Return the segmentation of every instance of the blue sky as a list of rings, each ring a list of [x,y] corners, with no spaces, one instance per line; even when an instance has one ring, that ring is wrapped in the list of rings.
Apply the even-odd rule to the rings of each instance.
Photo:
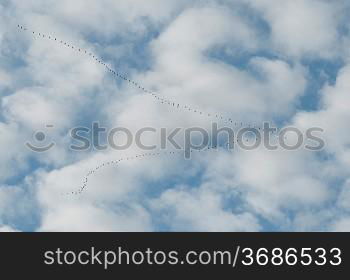
[[[345,129],[350,119],[349,107],[350,45],[347,1],[306,0],[262,1],[242,0],[181,1],[169,0],[128,1],[96,0],[85,1],[0,0],[0,231],[350,231],[350,134]],[[114,69],[162,97],[207,112],[218,113],[239,122],[260,124],[266,120],[279,126],[292,125],[302,130],[312,127],[323,127],[326,147],[322,152],[311,152],[303,149],[291,152],[280,150],[273,152],[264,150],[228,152],[224,149],[195,155],[190,161],[180,156],[162,156],[125,162],[102,170],[91,178],[87,189],[80,196],[62,196],[61,193],[74,191],[82,182],[86,173],[102,163],[142,153],[135,145],[124,151],[98,151],[74,152],[69,149],[69,129],[78,126],[90,126],[95,120],[108,128],[122,126],[134,131],[147,126],[168,128],[198,126],[209,129],[212,120],[184,110],[177,110],[160,103],[137,88],[111,74],[99,63],[58,43],[18,29],[18,23],[32,31],[41,32],[93,53]],[[48,141],[55,141],[56,146],[45,154],[32,153],[23,143],[31,140],[35,131],[46,131]],[[146,140],[151,144],[158,140],[151,134]],[[54,129],[45,128],[49,123]]]

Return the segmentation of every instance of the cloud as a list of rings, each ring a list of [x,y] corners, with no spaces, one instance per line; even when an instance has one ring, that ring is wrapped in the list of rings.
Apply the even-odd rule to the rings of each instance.
[[[337,221],[333,224],[332,230],[336,232],[349,232],[350,230],[350,218],[346,217],[348,218],[343,218]]]
[[[290,0],[277,2],[272,0],[255,1],[247,0],[246,2],[252,7],[256,9],[261,17],[267,22],[271,30],[271,42],[276,49],[280,51],[283,55],[300,57],[303,56],[326,57],[337,56],[338,47],[338,41],[340,37],[338,33],[338,16],[342,8],[341,1],[336,3],[320,0]]]
[[[152,44],[155,67],[147,74],[145,83],[150,86],[157,85],[156,90],[173,100],[188,104],[194,104],[198,107],[208,111],[220,112],[238,119],[260,119],[264,117],[268,119],[275,115],[288,114],[293,103],[303,94],[305,87],[305,73],[302,67],[297,64],[292,66],[281,60],[256,57],[252,56],[246,69],[242,70],[236,65],[231,65],[220,60],[212,59],[209,51],[224,45],[227,50],[243,49],[245,50],[254,49],[258,50],[258,43],[256,37],[257,30],[246,24],[244,20],[220,7],[215,6],[210,8],[203,8],[187,10],[176,19]],[[233,25],[238,31],[232,32]]]
[[[0,98],[1,102],[0,121],[0,230],[69,231],[154,231],[158,230],[191,231],[328,230],[343,230],[348,228],[349,133],[344,129],[348,122],[348,83],[350,72],[347,63],[348,37],[338,29],[345,26],[342,16],[336,16],[344,6],[343,2],[304,0],[278,2],[265,0],[218,1],[197,2],[152,0],[142,4],[137,1],[50,1],[32,0],[24,2],[15,0],[8,4],[0,4]],[[116,166],[102,169],[89,179],[89,185],[82,196],[67,196],[61,194],[77,190],[86,174],[101,163],[142,153],[135,145],[126,151],[91,151],[78,154],[68,150],[68,130],[74,126],[91,125],[91,121],[100,121],[108,127],[124,126],[133,131],[145,126],[173,128],[198,125],[209,128],[212,120],[206,116],[189,112],[159,103],[127,83],[118,82],[99,64],[85,56],[54,42],[16,29],[19,17],[23,24],[37,32],[44,32],[92,52],[119,71],[128,73],[130,77],[149,89],[155,90],[160,96],[211,114],[219,113],[238,121],[260,124],[264,121],[295,125],[303,129],[313,126],[323,127],[327,145],[324,151],[317,153],[302,150],[295,152],[258,150],[251,152],[242,151],[202,153],[189,162],[179,156],[146,158],[142,160],[126,161]],[[315,64],[327,71],[327,63],[321,66],[320,59],[331,63],[340,60],[344,66],[339,72],[335,82],[326,77],[326,83],[317,91],[321,106],[309,112],[300,105],[301,98],[310,95],[310,73],[317,70]],[[33,133],[44,128],[48,123],[55,126],[47,135],[56,142],[56,148],[46,154],[34,154],[24,147],[25,142],[32,139]],[[157,135],[149,135],[144,139],[149,144],[157,142]]]
[[[1,159],[0,166],[0,182],[11,177],[24,170],[25,170],[28,165],[25,161],[26,156],[27,152],[24,147],[24,142],[21,141],[21,132],[16,124],[5,124],[0,122],[0,147],[1,145],[0,154]]]
[[[163,218],[163,222],[171,231],[256,231],[260,229],[258,221],[252,214],[247,212],[239,213],[232,213],[231,211],[223,209],[222,203],[223,198],[218,193],[203,189],[189,190],[185,187],[179,187],[163,192],[162,195],[157,199],[152,202],[152,207],[156,210],[156,214]]]
[[[1,228],[3,223],[5,225],[4,229],[9,228],[9,226],[17,225],[15,230],[20,229],[26,230],[36,224],[38,218],[38,214],[35,196],[33,194],[33,189],[27,185],[18,186],[0,185],[0,226]]]
[[[345,167],[349,162],[347,156],[349,152],[349,140],[350,142],[349,134],[345,128],[350,119],[350,115],[347,109],[349,102],[347,97],[349,88],[347,81],[350,75],[350,67],[347,65],[340,70],[334,85],[326,85],[321,91],[321,106],[320,110],[313,112],[301,112],[296,115],[294,122],[300,127],[307,127],[316,126],[324,129],[324,135],[327,147],[327,152],[335,156],[334,160],[339,162],[340,166],[339,167],[343,166],[346,170],[342,170],[347,173],[347,168]]]
[[[1,227],[0,225],[0,232],[16,232],[18,231],[8,226],[6,226],[2,225]]]
[[[150,221],[148,213],[138,206],[137,205],[119,209],[119,211],[115,213],[92,205],[80,203],[73,203],[69,205],[67,204],[61,205],[64,207],[57,207],[54,209],[49,209],[45,214],[42,222],[42,226],[37,230],[44,231],[79,231],[77,232],[86,231],[150,231],[151,229]]]

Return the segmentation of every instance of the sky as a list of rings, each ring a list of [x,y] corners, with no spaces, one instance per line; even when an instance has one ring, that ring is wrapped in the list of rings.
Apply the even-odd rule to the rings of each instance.
[[[0,0],[0,232],[11,231],[350,231],[350,133],[346,130],[350,120],[350,67],[349,0],[303,0],[208,0],[204,1],[166,0],[78,0],[74,1],[34,0]],[[88,172],[103,163],[143,153],[134,145],[123,151],[112,150],[75,152],[69,149],[69,129],[78,126],[90,126],[94,121],[108,127],[126,127],[134,132],[143,127],[168,128],[199,126],[210,129],[210,118],[162,104],[130,83],[118,78],[90,57],[45,37],[38,37],[39,31],[92,53],[110,67],[165,99],[172,100],[206,112],[214,112],[243,123],[261,123],[265,121],[280,125],[300,128],[321,127],[326,145],[322,151],[313,152],[303,149],[295,151],[270,151],[260,148],[253,151],[219,149],[197,154],[187,161],[181,154],[165,155],[125,161],[102,169],[89,178],[88,186],[81,195],[61,195],[77,190]],[[49,141],[57,144],[46,153],[35,153],[25,146],[36,131],[45,131]],[[157,141],[156,136],[149,134],[146,143]],[[18,25],[29,29],[23,32]]]

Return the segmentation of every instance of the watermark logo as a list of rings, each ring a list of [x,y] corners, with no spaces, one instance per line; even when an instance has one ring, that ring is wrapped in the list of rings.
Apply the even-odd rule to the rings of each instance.
[[[110,149],[121,151],[126,150],[134,144],[143,151],[165,150],[169,148],[177,150],[183,150],[185,158],[190,159],[192,150],[198,150],[215,149],[219,147],[224,147],[229,150],[239,149],[247,151],[251,151],[263,147],[268,150],[273,151],[280,149],[290,151],[294,151],[303,148],[310,151],[321,151],[325,146],[325,142],[322,137],[323,129],[318,127],[312,127],[302,131],[295,127],[289,126],[279,130],[265,121],[262,126],[244,127],[242,124],[238,127],[230,127],[226,126],[220,127],[216,122],[212,123],[210,127],[190,127],[186,128],[178,127],[170,129],[166,128],[143,127],[133,132],[125,127],[116,127],[109,129],[100,125],[99,122],[93,122],[91,127],[81,126],[70,129],[69,134],[70,140],[69,149],[78,152],[92,150],[103,151]],[[54,142],[44,145],[38,146],[38,144],[43,144],[46,139],[46,133],[39,131],[34,134],[35,144],[25,143],[33,152],[44,152],[49,150],[55,146]],[[150,144],[148,139],[155,139],[154,143]]]
[[[51,141],[47,143],[47,133],[43,131],[36,131],[33,135],[32,140],[25,143],[26,146],[31,150],[35,152],[41,153],[49,151],[49,150],[55,146],[55,142]],[[50,129],[53,128],[53,125],[46,125],[46,128]]]

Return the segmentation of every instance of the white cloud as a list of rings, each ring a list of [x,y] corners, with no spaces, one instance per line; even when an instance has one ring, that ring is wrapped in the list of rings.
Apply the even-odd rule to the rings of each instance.
[[[350,212],[350,180],[349,180],[343,185],[341,193],[339,195],[338,202],[338,206],[345,210]]]
[[[292,0],[280,1],[268,0],[256,1],[246,0],[252,7],[256,8],[269,25],[271,29],[271,38],[273,45],[285,55],[290,56],[304,56],[327,57],[337,55],[339,34],[337,32],[339,16],[342,7],[340,2],[317,0]]]
[[[350,119],[350,114],[348,109],[349,103],[348,93],[349,91],[349,87],[347,82],[350,76],[350,66],[345,66],[339,73],[335,85],[327,85],[321,90],[322,96],[321,95],[322,106],[319,111],[311,112],[301,112],[295,116],[294,123],[299,127],[321,127],[324,131],[323,135],[325,138],[327,152],[333,155],[335,155],[334,160],[340,164],[344,170],[339,170],[339,172],[344,172],[348,173],[346,165],[349,164],[349,153],[350,135],[346,129],[348,123]]]
[[[26,168],[27,164],[24,159],[25,159],[27,155],[27,151],[25,150],[24,143],[21,133],[19,127],[15,124],[7,124],[0,122],[0,148],[1,146],[0,153],[1,160],[0,163],[0,182],[17,174],[15,173],[23,171]]]
[[[0,185],[0,228],[1,224],[10,225],[15,225],[22,221],[20,225],[22,227],[26,225],[32,224],[36,222],[37,214],[36,209],[36,205],[35,196],[33,196],[33,190],[27,187],[21,186],[12,186]]]
[[[0,232],[18,232],[18,230],[17,230],[5,225],[0,225]]]
[[[264,117],[268,119],[275,115],[286,115],[290,114],[292,106],[304,91],[306,82],[303,68],[297,65],[291,66],[282,61],[256,57],[251,59],[247,69],[242,70],[235,66],[224,63],[220,60],[215,60],[209,55],[211,50],[221,46],[234,50],[238,48],[246,50],[257,48],[256,31],[246,24],[244,20],[220,7],[215,6],[211,8],[190,9],[180,15],[152,44],[155,67],[145,76],[145,83],[151,87],[156,84],[156,90],[163,94],[171,100],[175,100],[184,104],[197,104],[192,106],[211,112],[220,112],[238,119],[260,119]],[[237,31],[232,32],[232,26],[237,27]]]
[[[39,231],[118,231],[150,231],[151,229],[150,219],[146,211],[137,205],[119,209],[119,211],[113,212],[107,209],[89,204],[86,204],[76,201],[74,203],[61,205],[63,207],[57,207],[53,209],[49,209],[45,214]]]
[[[255,217],[249,213],[233,213],[228,210],[223,209],[222,202],[223,204],[222,197],[217,193],[203,189],[196,190],[192,190],[182,187],[180,187],[163,192],[161,197],[151,202],[158,215],[164,219],[164,223],[174,231],[256,231],[260,229],[260,227]]]
[[[348,217],[344,217],[346,218],[342,218],[335,222],[331,228],[332,231],[339,232],[349,232],[350,230],[350,218]]]
[[[10,20],[0,30],[0,56],[11,61],[5,65],[0,63],[0,96],[1,100],[0,145],[0,180],[4,181],[15,175],[24,174],[26,185],[0,187],[0,219],[14,221],[14,228],[25,212],[40,211],[40,224],[35,231],[151,231],[163,226],[173,230],[218,231],[254,231],[264,229],[261,219],[267,220],[277,229],[310,230],[325,228],[340,230],[348,228],[348,218],[341,213],[348,210],[347,185],[339,186],[342,199],[333,184],[348,179],[349,149],[349,134],[345,129],[349,118],[348,93],[349,67],[345,67],[339,74],[335,85],[328,85],[321,90],[323,107],[314,112],[296,112],[296,105],[307,88],[308,75],[299,58],[308,57],[344,57],[346,39],[338,48],[338,5],[324,1],[234,1],[248,3],[271,27],[271,36],[262,39],[260,27],[230,6],[213,1],[190,4],[186,1],[111,1],[16,1],[6,8],[0,6],[1,21]],[[166,157],[124,162],[118,166],[104,169],[90,179],[88,188],[82,196],[62,196],[61,193],[78,189],[88,171],[100,163],[141,152],[135,146],[124,152],[94,152],[77,155],[66,148],[66,129],[82,122],[107,118],[107,123],[114,126],[123,125],[134,131],[143,126],[185,127],[199,124],[208,128],[210,119],[167,107],[158,103],[126,84],[119,84],[99,65],[73,51],[47,40],[34,38],[29,33],[18,33],[14,19],[19,19],[28,27],[51,34],[103,56],[107,54],[110,63],[119,65],[119,60],[131,53],[130,46],[142,41],[148,68],[130,70],[134,79],[168,98],[210,113],[217,112],[242,121],[282,120],[304,128],[317,125],[326,129],[327,147],[325,151],[332,156],[327,161],[306,151],[290,152],[268,152],[262,149],[252,152],[216,153],[199,156],[193,161],[184,161],[177,157]],[[23,143],[30,138],[31,134],[47,124],[56,125],[53,135],[58,147],[44,155],[36,155],[24,149]],[[13,209],[8,206],[19,200],[26,203]],[[337,205],[328,209],[329,200],[338,200]],[[147,143],[154,143],[156,136],[148,136]],[[29,186],[35,198],[23,191]],[[29,165],[34,158],[38,167]],[[11,229],[7,226],[0,226],[0,230]],[[31,168],[30,174],[22,173]],[[193,185],[187,182],[196,179]],[[263,54],[267,51],[273,56]]]

